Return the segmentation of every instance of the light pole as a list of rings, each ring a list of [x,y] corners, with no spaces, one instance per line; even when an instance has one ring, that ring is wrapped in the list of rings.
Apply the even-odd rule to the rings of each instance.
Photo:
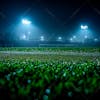
[[[28,26],[30,26],[32,22],[30,20],[26,19],[22,19],[22,24],[25,25],[25,30],[24,28],[25,33],[24,34],[25,38],[23,38],[29,40],[29,37],[31,32],[29,30],[30,27]]]
[[[88,37],[87,35],[88,31],[88,26],[86,25],[81,25],[80,27],[81,29],[82,41],[83,44]]]

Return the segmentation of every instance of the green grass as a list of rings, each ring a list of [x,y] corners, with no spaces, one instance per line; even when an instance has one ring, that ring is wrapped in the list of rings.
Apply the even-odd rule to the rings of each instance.
[[[100,52],[100,47],[38,47],[40,48],[36,47],[32,47],[34,48],[29,47],[25,48],[27,47],[6,47],[2,48],[1,46],[0,51],[58,51],[56,52],[61,51],[71,51],[84,52]]]
[[[0,99],[8,98],[12,99],[16,99],[39,100],[55,100],[61,98],[63,99],[61,100],[69,100],[73,99],[82,100],[90,100],[94,97],[95,99],[98,95],[99,99],[98,100],[100,99],[100,95],[99,97],[100,91],[100,57],[84,56],[78,56],[58,55],[49,55],[37,54],[31,55],[25,54],[27,55],[13,54],[5,54],[1,53],[0,56]],[[25,52],[25,47],[24,50]],[[29,48],[32,49],[34,48]]]

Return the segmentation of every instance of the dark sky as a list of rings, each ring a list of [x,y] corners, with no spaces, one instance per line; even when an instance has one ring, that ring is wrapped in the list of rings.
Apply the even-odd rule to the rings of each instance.
[[[46,32],[49,34],[54,33],[61,34],[63,33],[68,34],[72,31],[78,28],[80,24],[85,24],[89,25],[89,29],[90,28],[98,34],[99,34],[100,30],[99,26],[100,22],[100,9],[99,4],[100,6],[99,0],[0,0],[0,32],[5,32],[13,30],[13,28],[12,26],[16,25],[19,21],[20,23],[21,18],[28,18],[32,21],[32,25],[33,24],[42,30],[44,31],[42,32]]]

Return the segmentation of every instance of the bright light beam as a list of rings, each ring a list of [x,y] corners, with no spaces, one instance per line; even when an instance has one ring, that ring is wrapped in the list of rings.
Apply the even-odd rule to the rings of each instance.
[[[81,29],[85,30],[89,28],[88,27],[87,25],[81,25],[81,27],[80,25]]]
[[[31,23],[32,22],[26,19],[22,19],[22,23],[25,25],[30,25]]]
[[[76,37],[74,34],[73,38],[75,39]]]

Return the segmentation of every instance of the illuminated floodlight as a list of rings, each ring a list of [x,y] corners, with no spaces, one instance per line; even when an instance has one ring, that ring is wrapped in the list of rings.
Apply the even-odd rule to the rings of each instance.
[[[81,29],[85,30],[89,28],[88,27],[87,25],[81,25]]]
[[[58,40],[62,40],[62,37],[58,37]]]
[[[23,39],[26,39],[26,37],[27,36],[23,35]]]
[[[26,35],[24,35],[26,34],[22,35],[21,39],[26,40]]]
[[[76,37],[77,36],[73,36],[74,40]]]
[[[22,23],[25,25],[30,25],[31,23],[32,22],[26,19],[22,19]]]
[[[42,41],[44,41],[44,36],[41,36],[40,39]]]
[[[73,38],[70,38],[70,41],[73,41]]]

